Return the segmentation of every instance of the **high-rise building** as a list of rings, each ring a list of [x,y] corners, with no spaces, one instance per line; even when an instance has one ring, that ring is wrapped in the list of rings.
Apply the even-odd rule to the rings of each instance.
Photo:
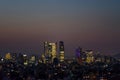
[[[51,58],[53,62],[53,59],[57,57],[57,43],[49,43],[49,55]]]
[[[36,62],[36,56],[32,55],[29,60],[30,61],[28,62],[32,64]]]
[[[76,50],[76,54],[75,54],[77,58],[80,57],[82,57],[82,48],[78,47]]]
[[[64,43],[65,42],[61,41],[59,43],[59,58],[60,62],[64,61],[64,57],[65,59],[64,55],[65,51],[64,53]]]
[[[94,60],[93,51],[91,50],[86,50],[86,61],[87,63],[91,63],[95,61]]]
[[[52,60],[57,57],[57,43],[54,43],[44,42],[44,51],[46,59],[50,61],[54,61]]]
[[[12,57],[10,53],[8,53],[5,55],[5,59],[10,60],[8,59],[12,59]]]
[[[76,50],[75,57],[76,55],[77,62],[81,64],[82,62],[82,48],[78,47]]]
[[[17,57],[17,53],[12,53],[12,60],[15,61],[16,61]]]
[[[41,58],[42,63],[46,63],[46,59],[44,53],[43,55],[42,53]]]
[[[23,63],[24,65],[28,65],[28,56],[25,54],[23,54]]]

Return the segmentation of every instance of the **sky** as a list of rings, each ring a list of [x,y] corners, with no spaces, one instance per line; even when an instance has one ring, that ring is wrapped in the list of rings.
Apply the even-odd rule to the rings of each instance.
[[[101,53],[109,55],[113,54],[120,53],[120,0],[1,0],[0,3],[0,54],[4,54],[8,52],[12,52],[32,54],[39,54],[43,53],[43,43],[44,41],[55,42],[64,41],[65,49],[65,55],[68,56],[74,56],[75,50],[78,46],[82,47],[84,49],[91,49],[97,52],[97,51]]]

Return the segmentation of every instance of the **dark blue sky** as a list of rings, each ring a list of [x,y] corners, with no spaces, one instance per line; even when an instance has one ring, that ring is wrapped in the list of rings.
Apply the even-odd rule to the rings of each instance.
[[[13,52],[21,52],[25,51],[27,53],[34,53],[39,54],[43,52],[43,43],[44,41],[57,42],[61,40],[65,42],[66,55],[71,54],[69,55],[73,55],[77,46],[80,46],[86,49],[93,49],[93,50],[102,52],[106,54],[112,54],[119,53],[120,51],[120,0],[68,0],[21,0],[17,1],[13,0],[1,0],[0,3],[0,53]]]

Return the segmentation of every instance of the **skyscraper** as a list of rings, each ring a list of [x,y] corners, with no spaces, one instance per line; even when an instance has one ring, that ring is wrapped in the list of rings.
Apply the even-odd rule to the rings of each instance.
[[[78,47],[76,50],[75,57],[76,55],[77,62],[81,64],[82,63],[82,59],[83,55],[82,52],[83,54],[82,49],[83,48]]]
[[[48,41],[44,42],[44,55],[47,59],[49,57],[48,54],[49,56],[48,49],[48,42],[46,42]]]
[[[86,62],[89,63],[94,62],[93,50],[86,50]]]
[[[50,55],[52,62],[53,60],[53,59],[57,57],[57,43],[49,43],[49,57]]]
[[[61,41],[59,43],[59,56],[60,62],[64,61],[64,43],[65,42]]]
[[[77,58],[82,57],[82,48],[78,47],[76,50],[76,54],[75,54]]]
[[[12,59],[12,57],[10,53],[6,53],[5,55],[5,59],[10,60],[8,59]]]
[[[57,57],[57,43],[44,42],[44,50],[45,56],[48,61],[53,61],[53,59]]]

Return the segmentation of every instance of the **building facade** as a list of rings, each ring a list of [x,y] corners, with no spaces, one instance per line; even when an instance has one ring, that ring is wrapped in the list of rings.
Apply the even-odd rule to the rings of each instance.
[[[65,57],[64,44],[63,40],[62,42],[61,40],[59,43],[59,58],[60,62],[63,62]]]
[[[50,61],[54,61],[52,60],[57,57],[57,43],[44,42],[44,53],[46,60]]]

